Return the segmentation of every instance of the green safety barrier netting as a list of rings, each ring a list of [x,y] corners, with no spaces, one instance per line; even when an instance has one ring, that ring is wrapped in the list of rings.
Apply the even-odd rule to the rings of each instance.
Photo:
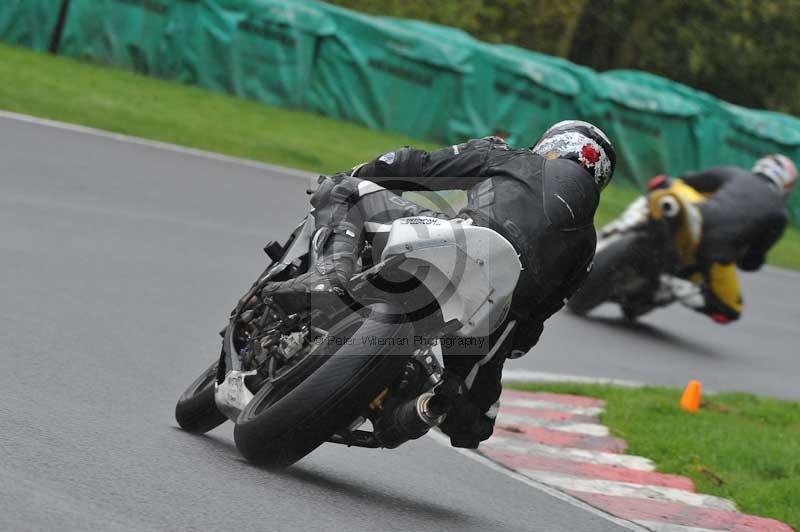
[[[453,40],[455,29],[437,35],[434,26],[382,17],[371,17],[325,4],[325,11],[333,17],[336,28],[335,34],[323,38],[318,49],[308,101],[311,109],[331,116],[353,120],[374,128],[387,129],[419,137],[443,141],[450,140],[448,121],[459,104],[460,85],[473,68],[470,61],[474,47],[467,35]]]
[[[800,120],[773,112],[754,110],[718,101],[719,109],[723,116],[727,127],[719,131],[717,142],[713,152],[714,163],[734,164],[746,167],[752,165],[758,158],[771,153],[782,153],[795,160],[800,160]]]
[[[520,146],[531,146],[549,125],[561,120],[579,117],[576,99],[581,91],[581,82],[574,74],[552,62],[545,56],[516,47],[481,45],[476,52],[476,69],[467,86],[469,96],[468,107],[475,116],[481,117],[481,134],[498,134],[506,137],[510,144]],[[469,132],[463,131],[464,136],[469,136]]]
[[[281,0],[254,0],[246,3],[245,9],[237,14],[237,31],[232,42],[234,93],[269,103],[296,106],[303,106],[312,73],[314,57],[320,38],[333,34],[335,27],[330,17],[321,10],[314,7]]]
[[[770,153],[782,153],[800,163],[800,120],[787,115],[745,108],[720,101],[709,94],[652,74],[636,71],[619,70],[606,72],[603,76],[612,76],[629,82],[680,95],[696,103],[703,108],[705,115],[698,129],[698,165],[696,170],[717,165],[731,164],[748,168],[759,158]],[[790,203],[793,220],[800,221],[800,194],[795,193]],[[682,170],[689,170],[693,168],[686,167]]]
[[[663,77],[653,74],[641,71],[619,69],[621,70],[611,70],[603,72],[603,76],[615,78],[644,86],[661,91],[675,93],[702,106],[713,106],[717,100],[709,94]]]
[[[162,70],[169,73],[168,77],[187,84],[196,85],[215,90],[230,90],[229,76],[225,66],[229,60],[228,49],[224,41],[207,37],[209,32],[224,37],[229,27],[212,14],[222,11],[214,0],[174,0],[164,37],[165,45],[168,55],[162,59]]]
[[[603,75],[663,92],[677,95],[696,104],[702,109],[703,117],[695,129],[698,151],[696,160],[698,167],[694,168],[685,167],[684,170],[694,170],[698,168],[704,168],[718,163],[717,146],[723,131],[729,128],[729,124],[721,114],[715,98],[709,94],[659,76],[644,72],[628,70],[614,70],[603,73]]]
[[[269,104],[299,106],[303,103],[304,89],[308,86],[318,36],[333,33],[333,25],[322,10],[299,2],[285,2],[277,0],[72,0],[62,40],[62,53],[117,65],[258,100]]]
[[[607,132],[614,142],[618,157],[616,179],[640,185],[654,175],[661,173],[675,174],[698,166],[698,137],[705,109],[700,104],[678,94],[654,89],[645,85],[624,80],[611,75],[599,74],[594,79],[589,90],[584,90],[580,97],[582,117],[596,123]]]
[[[451,47],[456,47],[463,54],[456,57],[457,62],[462,65],[468,62],[471,68],[463,70],[463,75],[457,78],[453,89],[449,96],[447,124],[444,138],[434,140],[445,141],[452,144],[463,142],[469,139],[490,134],[485,125],[487,117],[474,105],[470,97],[470,92],[476,85],[474,76],[483,63],[477,51],[483,45],[471,37],[464,31],[446,26],[414,20],[395,19],[389,18],[388,22],[405,27],[412,31],[438,42],[446,42]]]
[[[759,158],[771,153],[782,153],[788,156],[797,164],[800,160],[800,120],[791,116],[765,111],[754,110],[719,101],[718,104],[728,126],[721,130],[714,162],[718,164],[733,164],[748,168]],[[800,223],[800,193],[796,189],[788,205],[794,224]]]
[[[25,46],[42,51],[47,50],[50,45],[54,28],[57,22],[61,6],[61,0],[0,0],[0,41],[4,41],[12,44]]]
[[[196,1],[179,0],[167,31],[167,39],[173,65],[174,77],[181,81],[231,93],[275,105],[300,106],[304,103],[319,39],[334,32],[334,26],[330,17],[315,5],[298,1],[288,2],[277,0],[212,0]]]
[[[168,75],[161,61],[168,53],[165,47],[164,34],[170,18],[170,13],[176,2],[169,0],[70,0],[68,15],[62,34],[60,52],[67,55],[126,68],[146,74],[159,75]]]

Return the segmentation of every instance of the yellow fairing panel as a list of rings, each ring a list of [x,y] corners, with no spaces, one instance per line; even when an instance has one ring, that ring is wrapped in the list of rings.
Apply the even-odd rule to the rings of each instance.
[[[706,197],[680,180],[676,179],[672,181],[668,188],[653,191],[649,196],[649,205],[652,218],[659,221],[664,215],[661,211],[661,200],[668,196],[672,197],[680,206],[680,225],[674,236],[674,241],[680,262],[685,266],[693,263],[701,237],[702,221],[699,210],[694,206],[705,201]]]
[[[734,263],[725,264],[713,263],[710,269],[708,282],[710,290],[718,300],[737,313],[741,313],[743,308],[739,282],[736,267]]]

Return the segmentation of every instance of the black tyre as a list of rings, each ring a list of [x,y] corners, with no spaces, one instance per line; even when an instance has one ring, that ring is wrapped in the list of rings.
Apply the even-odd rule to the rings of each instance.
[[[330,438],[333,433],[351,423],[366,406],[373,399],[398,376],[413,349],[409,341],[413,332],[410,324],[385,319],[395,313],[387,303],[372,305],[368,316],[349,315],[328,332],[336,341],[320,345],[311,357],[322,357],[324,361],[306,378],[296,385],[277,387],[266,385],[260,389],[238,418],[234,433],[237,448],[251,461],[270,468],[287,467],[304,457]],[[376,340],[387,339],[380,345],[374,345]]]
[[[582,286],[568,301],[567,308],[572,312],[578,315],[584,315],[604,302],[611,300],[616,291],[618,282],[636,252],[636,243],[642,239],[640,234],[632,233],[619,236],[596,253],[592,270]]]
[[[181,428],[192,433],[202,434],[215,428],[228,419],[217,409],[214,398],[215,385],[218,362],[215,362],[188,387],[178,400],[175,410],[175,418]]]

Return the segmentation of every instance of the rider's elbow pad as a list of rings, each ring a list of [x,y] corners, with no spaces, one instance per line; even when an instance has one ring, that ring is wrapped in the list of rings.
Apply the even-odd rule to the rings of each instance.
[[[426,152],[409,147],[405,147],[398,150],[386,153],[374,160],[361,166],[358,170],[356,175],[367,179],[374,178],[392,178],[415,177],[422,175],[422,163],[423,157]],[[396,180],[374,179],[370,179],[377,182],[386,188],[396,188],[405,190],[409,188],[403,186],[395,186],[390,183]]]

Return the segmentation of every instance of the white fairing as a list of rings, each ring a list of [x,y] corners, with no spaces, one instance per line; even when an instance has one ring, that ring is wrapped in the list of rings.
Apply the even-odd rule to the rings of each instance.
[[[450,221],[427,217],[411,217],[399,219],[393,222],[387,244],[382,254],[384,260],[396,255],[405,255],[406,259],[398,268],[418,278],[438,301],[445,321],[456,319],[464,325],[456,334],[460,336],[487,336],[502,323],[508,313],[513,292],[521,271],[521,264],[514,248],[506,239],[491,229],[469,225],[459,221]]]
[[[257,374],[255,370],[245,372],[231,370],[227,374],[222,384],[215,384],[215,403],[219,411],[231,420],[235,421],[243,409],[252,400],[253,395],[247,387],[244,380],[247,376]]]
[[[650,212],[648,201],[646,196],[640,196],[628,206],[620,216],[607,224],[598,232],[601,239],[617,233],[624,233],[642,226],[649,220]]]

